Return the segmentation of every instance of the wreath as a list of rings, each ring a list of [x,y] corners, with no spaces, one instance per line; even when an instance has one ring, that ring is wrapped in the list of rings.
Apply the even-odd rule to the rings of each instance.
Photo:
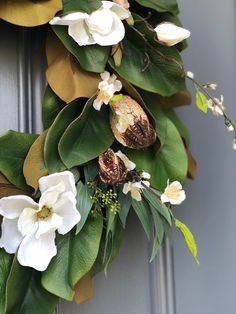
[[[192,72],[185,71],[180,52],[187,46],[186,41],[191,32],[183,28],[178,17],[179,10],[175,0],[115,0],[111,1],[89,0],[0,0],[0,19],[22,27],[33,27],[44,25],[42,29],[47,34],[46,51],[48,66],[46,71],[47,85],[42,102],[42,119],[44,131],[40,135],[10,131],[0,137],[0,213],[2,217],[0,245],[0,272],[2,297],[0,304],[0,313],[26,313],[53,314],[59,297],[80,303],[92,296],[91,278],[99,272],[105,271],[118,253],[127,221],[128,214],[132,211],[136,214],[152,246],[150,254],[150,262],[154,259],[165,236],[171,236],[172,227],[177,227],[181,232],[191,253],[198,264],[196,240],[187,226],[175,217],[171,206],[181,204],[186,196],[182,186],[187,177],[194,179],[196,172],[196,163],[189,148],[189,136],[187,130],[174,111],[174,107],[190,104],[191,98],[185,84],[186,78],[192,81],[196,89],[196,104],[204,113],[209,109],[216,115],[222,116],[228,129],[235,132],[235,124],[226,113],[223,100],[212,96],[211,91],[217,87],[212,83],[202,84],[195,80]],[[236,141],[234,137],[232,148],[236,149]]]

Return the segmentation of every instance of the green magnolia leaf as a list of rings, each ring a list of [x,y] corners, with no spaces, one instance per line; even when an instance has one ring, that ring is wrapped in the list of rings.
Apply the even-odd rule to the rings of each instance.
[[[46,271],[42,275],[42,286],[49,291],[54,294],[67,300],[72,300],[74,295],[74,285],[88,272],[89,272],[97,257],[103,228],[103,219],[102,215],[98,214],[94,217],[90,216],[81,231],[76,235],[72,232],[62,236],[60,235],[57,236],[57,255],[53,258]]]
[[[43,125],[44,129],[45,129],[49,128],[55,119],[59,112],[63,109],[64,105],[63,101],[53,92],[49,85],[48,85],[45,91],[42,104],[42,117]]]
[[[165,219],[168,223],[170,225],[172,224],[170,212],[169,211],[165,204],[163,204],[160,200],[157,195],[154,194],[154,189],[152,189],[146,188],[148,189],[143,189],[143,195],[148,203],[160,213]]]
[[[153,223],[151,216],[149,207],[145,200],[139,201],[137,201],[133,199],[132,202],[132,206],[140,221],[147,236],[147,237],[149,241],[152,237]]]
[[[62,42],[67,49],[74,55],[79,62],[81,66],[84,70],[92,72],[101,73],[105,70],[106,64],[109,56],[110,50],[109,46],[90,45],[84,46],[79,46],[68,34],[68,27],[64,26],[52,26],[53,30]]]
[[[107,107],[104,105],[100,111],[95,110],[92,106],[94,98],[91,98],[86,104],[80,116],[75,120],[71,123],[64,133],[59,143],[59,151],[61,158],[65,165],[69,168],[83,164],[97,157],[111,146],[114,140],[114,137],[110,127],[109,120],[109,112]]]
[[[145,7],[153,9],[159,12],[170,12],[175,15],[176,15],[179,13],[178,6],[176,0],[136,0],[138,3]]]
[[[77,1],[71,0],[63,0],[63,9],[62,14],[67,14],[71,12],[78,12],[76,11],[82,12],[91,13],[96,10],[100,8],[102,6],[102,2],[99,0],[81,0]]]
[[[182,138],[184,139],[186,145],[189,146],[190,142],[190,139],[188,131],[186,127],[183,123],[179,118],[173,109],[166,109],[168,110],[164,110],[164,112],[169,119],[173,122]]]
[[[197,247],[195,239],[192,233],[188,227],[183,223],[180,220],[176,219],[175,221],[175,225],[181,232],[185,240],[187,246],[189,250],[193,256],[197,264],[199,264],[199,261],[197,257]]]
[[[6,253],[4,249],[0,249],[0,296],[1,294],[0,303],[0,313],[5,313],[6,299],[6,286],[8,277],[10,272],[13,259],[13,255]]]
[[[142,33],[146,32],[149,41],[152,47],[148,46],[141,36],[131,29],[127,29],[125,38],[122,42],[125,53],[123,56],[121,66],[116,67],[112,57],[109,58],[109,63],[114,70],[122,77],[134,85],[143,89],[144,90],[157,93],[163,96],[170,96],[185,88],[185,81],[181,67],[178,65],[182,63],[179,53],[175,47],[168,47],[158,44],[153,39],[153,33],[149,34],[151,32],[145,28],[140,28]],[[138,29],[142,23],[136,23],[135,25]]]
[[[93,202],[91,198],[93,191],[90,189],[89,188],[87,184],[83,184],[80,180],[77,185],[77,207],[81,215],[81,218],[78,224],[77,223],[76,233],[79,233],[84,225],[86,221],[90,211],[93,205]]]
[[[26,183],[23,173],[23,166],[25,158],[31,146],[39,135],[22,133],[14,131],[9,131],[0,137],[0,172],[13,184],[17,187],[23,190],[27,190],[31,191],[31,189]]]
[[[132,199],[130,193],[127,194],[127,195],[122,192],[122,190],[121,188],[118,194],[118,201],[120,205],[120,209],[118,213],[118,214],[124,228],[126,225],[126,221],[129,211],[131,207]]]
[[[82,110],[85,100],[84,98],[79,98],[81,99],[76,100],[70,104],[64,107],[64,109],[60,112],[51,126],[48,131],[47,136],[45,141],[44,152],[45,164],[48,169],[49,173],[59,172],[65,170],[66,167],[61,160],[58,150],[58,144],[64,132],[70,123],[77,118],[80,114]]]
[[[156,255],[161,244],[163,240],[164,234],[164,229],[161,216],[159,214],[153,206],[151,204],[150,208],[152,215],[153,220],[155,229],[154,232],[153,245],[150,260],[150,262],[152,262]]]
[[[7,283],[7,287],[6,291],[7,299],[6,313],[17,314],[21,313],[22,314],[34,313],[35,314],[50,314],[54,313],[58,298],[47,291],[41,286],[41,273],[34,270],[35,269],[20,266],[15,257]]]
[[[202,112],[207,113],[208,109],[208,101],[206,97],[202,92],[198,91],[196,93],[196,104],[197,106]]]

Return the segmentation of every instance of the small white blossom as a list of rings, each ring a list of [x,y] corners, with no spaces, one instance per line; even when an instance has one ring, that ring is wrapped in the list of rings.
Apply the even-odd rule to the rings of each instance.
[[[188,30],[181,27],[175,25],[175,24],[167,22],[165,22],[156,26],[156,28],[154,29],[157,35],[158,40],[168,46],[172,46],[175,45],[180,42],[189,37],[191,33]]]
[[[191,79],[194,79],[194,73],[190,71],[187,71],[186,74],[187,77]]]
[[[141,190],[146,188],[150,186],[150,182],[148,181],[141,181],[137,182],[129,182],[125,183],[123,189],[123,193],[126,194],[129,192],[131,193],[131,197],[137,201],[141,201],[142,199],[141,194]],[[141,184],[143,183],[144,185]]]
[[[214,90],[216,90],[217,86],[218,85],[214,83],[210,83],[209,85],[208,83],[208,88]]]
[[[236,150],[236,138],[234,138],[232,142],[232,146],[233,150]]]
[[[227,129],[229,132],[234,131],[234,128],[232,124],[229,124],[227,127]]]
[[[111,98],[113,97],[114,93],[120,91],[122,87],[122,83],[118,80],[117,79],[116,75],[109,75],[111,74],[107,71],[104,72],[100,74],[100,75],[102,79],[98,86],[99,91],[97,96],[93,103],[94,110],[95,109],[99,111],[100,110],[103,103],[106,104],[108,104]]]
[[[141,174],[141,176],[144,180],[145,179],[149,180],[151,177],[152,176],[148,173],[143,171]]]
[[[38,203],[28,196],[22,195],[3,197],[0,201],[0,213],[3,217],[2,228],[2,234],[0,240],[0,247],[5,249],[9,254],[17,253],[17,258],[20,264],[24,266],[28,266],[34,268],[39,271],[44,271],[48,266],[53,256],[57,255],[57,249],[55,243],[56,230],[63,235],[69,232],[80,220],[80,214],[76,207],[76,190],[74,176],[70,171],[57,173],[40,178],[39,183],[39,188],[41,192],[41,196]]]
[[[128,157],[119,150],[119,152],[118,150],[115,154],[123,161],[125,165],[129,172],[130,171],[131,171],[135,169],[136,165],[135,163],[130,160],[129,159]]]
[[[111,46],[116,44],[120,42],[124,37],[125,33],[125,29],[122,20],[129,18],[131,14],[130,11],[118,4],[110,1],[102,1],[102,6],[90,14],[85,13],[81,12],[77,12],[71,13],[61,17],[54,17],[50,22],[50,24],[55,25],[68,25],[68,32],[71,37],[76,41],[78,45],[82,46],[96,44],[103,46]]]
[[[215,104],[212,99],[209,99],[208,102],[208,108],[212,110],[213,114],[216,116],[222,116],[225,109],[224,105],[223,107],[224,98],[222,94],[220,100],[218,98],[214,98],[214,100],[218,105]]]
[[[185,200],[186,196],[185,192],[186,191],[182,190],[182,186],[179,181],[175,181],[169,184],[169,180],[167,183],[167,187],[166,187],[164,192],[161,196],[161,199],[162,203],[169,203],[173,205],[178,205],[182,203]]]

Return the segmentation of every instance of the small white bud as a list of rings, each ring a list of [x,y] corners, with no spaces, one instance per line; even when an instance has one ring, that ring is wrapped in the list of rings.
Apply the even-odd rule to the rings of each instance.
[[[195,78],[194,77],[194,73],[190,71],[187,71],[186,74],[187,77],[191,79]]]
[[[159,41],[163,43],[168,46],[173,46],[180,42],[189,37],[191,33],[188,30],[181,27],[175,25],[175,24],[167,22],[165,22],[156,26],[156,28],[154,29],[157,35]]]
[[[236,138],[234,138],[232,142],[232,146],[233,150],[236,150]]]

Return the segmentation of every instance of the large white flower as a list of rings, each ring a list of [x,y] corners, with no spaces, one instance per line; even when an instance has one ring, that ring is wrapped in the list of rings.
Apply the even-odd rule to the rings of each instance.
[[[185,39],[187,39],[190,35],[191,34],[189,30],[183,28],[175,25],[175,24],[167,22],[163,23],[162,23],[156,26],[156,28],[154,29],[157,35],[158,40],[168,46],[172,46],[177,44]]]
[[[169,203],[173,205],[178,205],[182,203],[185,200],[186,196],[185,192],[186,191],[182,190],[182,186],[179,181],[175,181],[171,183],[167,182],[167,187],[166,187],[164,192],[161,196],[161,199],[162,203]]]
[[[70,36],[81,46],[94,44],[98,44],[102,46],[107,46],[114,45],[120,42],[124,37],[125,33],[125,29],[122,20],[126,19],[130,17],[130,11],[124,8],[120,5],[110,1],[102,1],[102,5],[99,9],[95,11],[90,14],[79,12],[71,13],[62,17],[54,17],[50,22],[50,24],[65,25],[69,25],[68,31]]]
[[[95,109],[99,111],[100,110],[103,103],[108,104],[112,97],[113,97],[114,93],[120,91],[122,87],[122,83],[118,80],[117,79],[116,75],[112,74],[112,75],[107,71],[104,72],[100,74],[100,75],[102,79],[99,83],[98,87],[99,91],[97,96],[93,103],[94,110]]]
[[[41,196],[38,204],[29,196],[21,195],[5,197],[0,200],[0,213],[3,217],[2,228],[2,235],[0,241],[0,247],[4,248],[9,253],[17,253],[17,258],[20,264],[24,266],[28,266],[34,268],[39,271],[44,271],[48,266],[52,258],[58,252],[55,243],[55,234],[56,230],[63,235],[70,231],[80,220],[80,214],[76,207],[76,190],[74,176],[70,171],[65,172],[57,173],[43,177],[39,181],[39,188],[41,192]]]

